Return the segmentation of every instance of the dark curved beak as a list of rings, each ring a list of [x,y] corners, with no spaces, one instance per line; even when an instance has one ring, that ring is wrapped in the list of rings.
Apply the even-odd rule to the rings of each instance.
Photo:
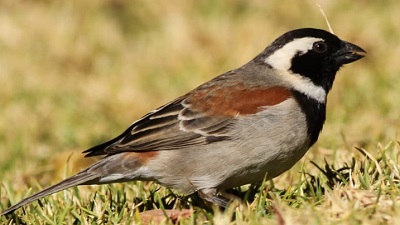
[[[354,44],[342,40],[342,45],[340,49],[335,53],[335,58],[336,62],[340,65],[347,64],[358,60],[364,57],[366,53],[367,52],[360,47]]]

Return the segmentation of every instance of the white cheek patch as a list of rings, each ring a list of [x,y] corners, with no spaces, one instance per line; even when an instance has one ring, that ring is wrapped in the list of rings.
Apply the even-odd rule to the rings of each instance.
[[[325,103],[327,94],[325,90],[320,86],[315,85],[311,80],[298,74],[292,73],[290,72],[292,71],[277,71],[281,77],[284,81],[289,83],[296,90],[308,96],[309,97],[314,99],[320,103]]]
[[[323,41],[323,39],[310,37],[295,39],[283,46],[265,59],[265,62],[270,65],[279,73],[279,75],[284,81],[289,83],[293,88],[302,93],[316,100],[321,103],[325,103],[327,92],[320,86],[315,85],[309,78],[294,73],[290,71],[292,58],[296,55],[300,55],[304,54],[308,51],[313,48],[313,44],[318,41]]]

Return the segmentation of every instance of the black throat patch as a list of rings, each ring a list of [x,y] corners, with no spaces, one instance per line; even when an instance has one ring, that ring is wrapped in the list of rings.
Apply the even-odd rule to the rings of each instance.
[[[325,103],[321,103],[313,99],[302,93],[295,90],[292,91],[294,97],[299,104],[303,112],[305,113],[306,117],[308,135],[310,139],[310,146],[312,146],[318,139],[319,135],[322,130],[326,117],[326,105]]]

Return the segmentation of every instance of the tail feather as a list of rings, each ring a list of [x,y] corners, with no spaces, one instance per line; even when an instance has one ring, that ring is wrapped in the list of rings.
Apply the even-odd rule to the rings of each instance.
[[[19,208],[29,203],[44,197],[55,193],[66,189],[75,186],[85,184],[89,184],[94,180],[98,179],[99,175],[98,173],[88,172],[88,170],[85,170],[81,172],[60,182],[41,191],[22,200],[16,204],[10,207],[1,213],[1,215],[5,215],[13,212]]]

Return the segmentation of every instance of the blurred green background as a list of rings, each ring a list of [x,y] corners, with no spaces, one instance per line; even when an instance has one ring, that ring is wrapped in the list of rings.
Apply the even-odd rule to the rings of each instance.
[[[119,134],[132,122],[149,111],[188,91],[219,74],[240,66],[250,60],[278,36],[289,30],[304,27],[313,27],[327,29],[326,23],[314,1],[264,0],[227,0],[223,1],[201,0],[154,1],[142,0],[58,1],[44,0],[40,1],[2,0],[0,4],[0,177],[9,182],[15,182],[14,188],[26,189],[24,177],[59,167],[64,169],[69,156],[73,153],[79,158],[79,152]],[[353,64],[345,66],[339,73],[328,101],[328,118],[318,143],[307,156],[307,160],[322,161],[325,157],[329,162],[339,151],[345,157],[353,154],[352,146],[360,146],[372,151],[379,145],[399,140],[400,112],[400,28],[400,8],[397,0],[368,1],[364,0],[334,0],[328,1],[318,1],[324,9],[335,33],[343,39],[357,44],[368,52],[367,57]],[[44,186],[58,179],[47,175]]]

